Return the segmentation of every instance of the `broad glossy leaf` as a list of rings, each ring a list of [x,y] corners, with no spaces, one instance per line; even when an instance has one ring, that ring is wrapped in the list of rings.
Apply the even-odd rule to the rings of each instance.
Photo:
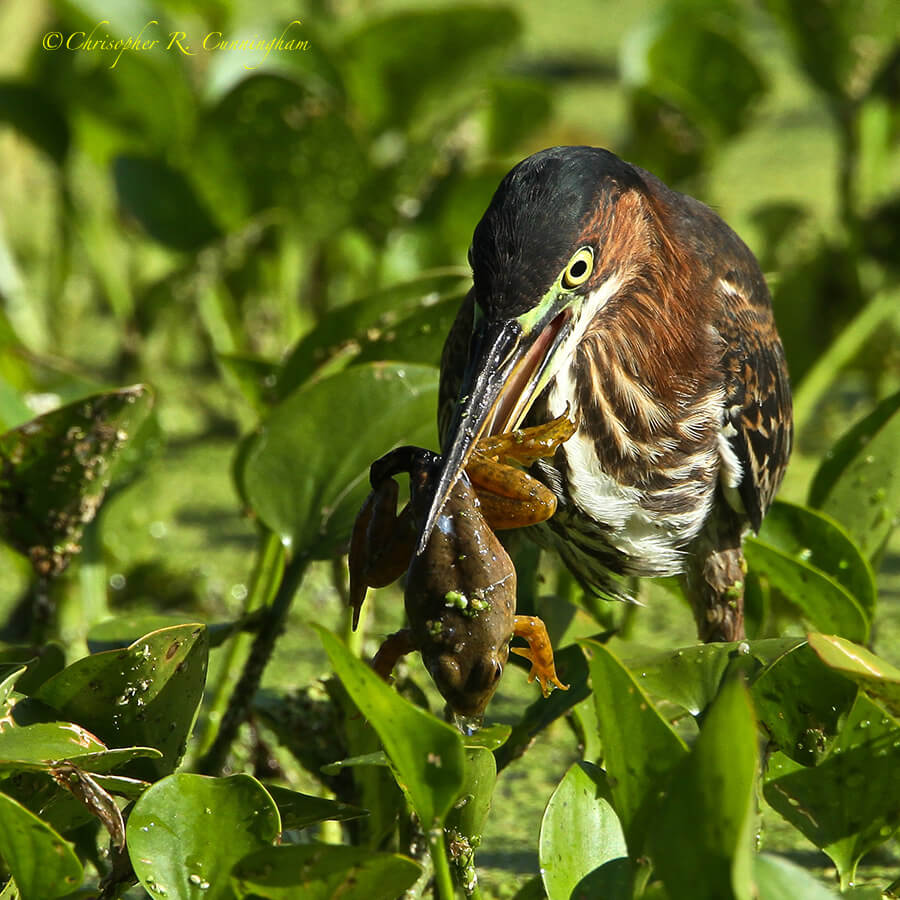
[[[781,656],[765,669],[752,684],[751,691],[757,714],[773,742],[790,758],[804,765],[813,765],[824,756],[834,739],[840,723],[852,705],[856,695],[856,688],[851,682],[827,667],[807,644],[803,643]]]
[[[239,476],[246,497],[261,520],[291,544],[295,553],[328,559],[349,537],[353,521],[369,490],[368,471],[371,462],[395,446],[408,443],[435,447],[437,369],[414,365],[374,364],[355,367],[298,389],[273,410],[247,448]]]
[[[113,161],[113,176],[120,205],[123,211],[138,222],[150,237],[176,250],[191,252],[196,251],[220,237],[221,232],[213,217],[186,176],[161,159],[121,155]]]
[[[341,52],[349,92],[373,129],[421,123],[429,109],[439,109],[459,97],[469,79],[476,78],[482,85],[485,72],[498,57],[500,51],[512,43],[519,31],[519,23],[512,11],[502,8],[466,7],[462,9],[448,8],[399,12],[379,20],[369,20],[345,42]]]
[[[855,682],[867,692],[874,700],[883,704],[894,715],[900,717],[900,669],[862,647],[836,636],[811,633],[808,637],[810,646],[827,666]]]
[[[366,810],[334,800],[308,795],[279,786],[266,784],[264,786],[277,805],[280,815],[282,830],[301,829],[326,820],[346,821],[368,815]]]
[[[469,839],[476,838],[480,839],[490,809],[493,792],[497,777],[497,769],[494,755],[490,750],[481,748],[467,748],[464,780],[459,797],[447,818],[445,828],[454,829],[461,835]],[[478,842],[472,841],[472,847],[477,846]]]
[[[92,396],[57,409],[0,436],[0,537],[29,558],[39,575],[55,576],[64,570],[72,554],[80,549],[78,544],[85,525],[92,520],[105,494],[112,465],[126,443],[149,412],[153,397],[144,385]]]
[[[671,651],[640,647],[613,639],[608,646],[619,655],[624,665],[631,671],[641,687],[653,697],[664,699],[679,705],[696,717],[716,698],[724,679],[738,670],[750,678],[787,651],[803,643],[801,638],[779,638],[727,643],[715,643],[686,647]]]
[[[753,869],[759,900],[834,900],[840,896],[814,878],[808,871],[782,857],[767,853],[755,855]]]
[[[234,894],[227,875],[235,864],[249,853],[271,845],[280,831],[279,811],[271,797],[257,780],[245,774],[216,778],[178,772],[162,779],[145,791],[132,810],[127,823],[127,847],[134,870],[144,888],[154,897],[164,896],[170,900],[232,900]]]
[[[810,503],[841,523],[869,559],[879,553],[900,516],[900,454],[896,451],[900,443],[900,391],[885,400],[868,416],[852,428],[838,441],[817,472],[810,489]]]
[[[427,830],[442,822],[459,795],[465,775],[465,757],[461,735],[453,728],[406,700],[384,682],[363,662],[350,654],[335,636],[321,627],[316,626],[333,667],[353,701],[378,735],[393,766],[398,782],[407,795],[423,826]]]
[[[672,900],[718,900],[724,895],[740,900],[750,900],[754,895],[752,880],[752,846],[755,809],[755,784],[758,762],[756,724],[748,691],[739,677],[726,681],[705,718],[700,734],[690,754],[673,773],[667,793],[651,831],[652,856],[655,868]]]
[[[388,287],[331,311],[308,333],[301,338],[287,357],[278,372],[276,390],[278,398],[283,398],[305,382],[320,368],[343,354],[353,359],[361,349],[363,340],[376,339],[396,327],[399,322],[417,311],[432,308],[448,297],[457,295],[468,280],[469,274],[466,270],[438,270],[413,280]]]
[[[589,763],[580,762],[572,765],[551,796],[542,820],[539,847],[540,870],[547,896],[552,900],[589,900],[598,896],[611,900],[631,900],[631,874],[625,837],[618,817],[614,809],[611,792],[603,772]]]
[[[105,745],[92,734],[81,726],[66,722],[32,724],[22,727],[5,727],[0,733],[0,769],[15,768],[14,762],[42,763],[106,750]]]
[[[844,889],[852,882],[857,864],[864,854],[890,837],[900,824],[900,730],[900,722],[887,714],[863,694],[859,694],[829,754],[814,768],[803,767],[779,753],[771,758],[766,774],[764,796],[769,804],[836,863]]]
[[[35,697],[66,717],[79,723],[113,746],[153,746],[163,753],[162,759],[136,760],[129,772],[152,781],[171,772],[183,755],[205,684],[208,649],[206,630],[202,625],[190,624],[163,629],[144,636],[125,650],[112,650],[82,658],[43,684]]]
[[[594,641],[586,641],[583,646],[593,653],[590,665],[597,717],[604,754],[604,767],[607,773],[616,811],[623,827],[631,857],[643,854],[648,830],[658,809],[659,797],[673,769],[687,753],[686,745],[661,715],[637,679],[607,647]]]
[[[10,797],[0,793],[0,856],[12,872],[21,900],[51,900],[74,890],[81,882],[83,875],[82,866],[69,843],[63,840],[60,835],[38,817]]]
[[[238,897],[267,898],[271,900],[336,900],[395,900],[414,884],[423,871],[412,859],[396,854],[374,852],[364,847],[314,844],[272,847],[249,854],[235,866],[231,877]]]
[[[748,537],[744,544],[744,553],[751,570],[758,576],[762,576],[802,612],[803,616],[814,628],[837,633],[854,640],[866,640],[869,632],[869,621],[861,605],[838,581],[808,563],[803,555],[792,556],[758,538]]]
[[[58,165],[64,162],[70,144],[70,129],[64,113],[52,98],[33,85],[24,82],[10,81],[0,81],[0,122],[11,125],[49,156]]]
[[[470,735],[464,733],[463,740],[466,749],[484,749],[494,751],[503,746],[509,738],[512,730],[510,725],[496,723],[479,729]]]
[[[873,572],[869,562],[843,528],[830,517],[810,508],[776,500],[767,513],[759,534],[760,540],[788,555],[801,560],[840,583],[856,600],[870,621],[875,613],[876,590]]]

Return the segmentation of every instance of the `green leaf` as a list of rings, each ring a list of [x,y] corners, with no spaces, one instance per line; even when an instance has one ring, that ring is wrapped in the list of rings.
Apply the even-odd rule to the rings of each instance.
[[[753,104],[766,91],[761,69],[743,45],[738,31],[727,18],[728,14],[711,15],[708,9],[691,11],[689,6],[671,4],[662,6],[656,16],[630,35],[623,54],[623,71],[626,82],[634,87],[647,91],[682,110],[712,138],[721,141],[742,129]],[[733,7],[725,6],[735,16],[740,15]]]
[[[615,808],[623,827],[631,858],[643,854],[648,830],[657,811],[660,793],[673,769],[688,752],[685,744],[658,711],[641,685],[616,656],[607,647],[594,641],[586,641],[583,646],[593,653],[590,666],[599,730],[604,752],[604,767],[608,776]]]
[[[642,689],[653,697],[667,700],[680,706],[694,716],[701,714],[718,694],[724,680],[738,670],[750,678],[784,653],[803,643],[802,638],[779,638],[727,643],[715,643],[686,647],[671,651],[643,648],[613,639],[608,646],[620,655],[623,663],[637,677]]]
[[[869,632],[869,623],[861,605],[839,582],[807,562],[804,551],[797,555],[791,555],[759,538],[749,537],[744,541],[744,552],[748,565],[754,574],[765,577],[771,587],[776,588],[793,604],[800,609],[805,619],[816,629],[839,633],[853,640],[866,640]]]
[[[754,874],[759,900],[819,900],[836,900],[839,895],[818,881],[806,870],[784,858],[770,853],[761,853],[754,858]]]
[[[416,311],[432,308],[449,296],[456,296],[469,280],[469,272],[462,270],[439,270],[410,281],[388,287],[331,311],[309,332],[300,339],[282,364],[277,377],[277,396],[284,398],[322,368],[338,358],[355,358],[362,348],[362,341],[379,338]]]
[[[465,775],[465,757],[461,735],[454,729],[405,699],[384,682],[364,663],[350,654],[341,642],[332,634],[319,626],[315,626],[335,671],[352,699],[378,735],[394,768],[398,783],[407,795],[423,826],[426,831],[442,822],[459,795]]]
[[[844,529],[830,517],[807,507],[776,500],[767,513],[759,534],[759,539],[789,556],[800,559],[841,584],[856,600],[869,620],[873,617],[876,603],[876,589],[874,575],[868,561]]]
[[[745,900],[754,896],[752,881],[752,846],[755,809],[755,784],[758,762],[756,724],[748,691],[739,677],[726,682],[705,718],[699,737],[690,754],[675,771],[651,833],[652,855],[655,867],[672,900],[719,900],[723,895]]]
[[[540,870],[547,897],[569,900],[590,900],[599,896],[611,900],[631,900],[631,873],[624,833],[613,806],[612,795],[603,772],[586,761],[572,764],[551,797],[542,820],[539,847]]]
[[[0,731],[0,768],[7,769],[19,761],[31,763],[43,763],[106,750],[106,746],[92,734],[78,725],[65,722],[31,724],[23,727],[7,727]]]
[[[779,753],[770,758],[763,795],[770,805],[834,861],[840,874],[843,889],[853,881],[857,864],[864,854],[890,837],[900,824],[900,781],[896,776],[900,763],[900,722],[889,716],[864,695],[859,694],[826,758],[813,768],[803,767]]]
[[[374,21],[368,21],[346,41],[341,51],[349,92],[376,134],[388,126],[424,125],[428,111],[443,112],[448,104],[465,95],[466,82],[475,81],[480,87],[485,74],[501,51],[515,40],[519,32],[519,23],[513,12],[506,8],[464,7],[402,12]]]
[[[25,666],[25,672],[15,682],[15,691],[26,695],[34,693],[40,685],[50,677],[63,669],[65,665],[65,653],[59,643],[50,642],[42,645],[7,645],[0,648],[0,665],[5,664],[15,665],[20,664]],[[3,696],[0,688],[0,702],[5,703],[9,695]]]
[[[751,691],[757,714],[773,742],[790,758],[804,765],[813,765],[824,757],[838,731],[839,725],[854,702],[857,690],[852,683],[826,666],[807,643],[803,643],[781,656],[765,669],[752,684]]]
[[[208,649],[206,629],[203,625],[190,624],[163,629],[144,636],[125,650],[111,650],[81,659],[43,684],[35,696],[67,718],[79,723],[113,746],[149,746],[158,748],[163,754],[161,759],[136,761],[128,773],[154,780],[173,771],[184,753],[187,739],[197,711],[205,683]]]
[[[70,142],[70,129],[65,115],[52,98],[31,84],[14,81],[0,81],[0,123],[8,123],[44,152],[59,166],[65,161]]]
[[[473,847],[478,846],[491,805],[491,801],[497,777],[497,768],[493,753],[489,749],[477,748],[467,748],[465,752],[466,758],[464,781],[458,798],[447,818],[445,828],[449,830],[454,829],[461,835],[469,839]]]
[[[810,634],[808,638],[810,646],[827,666],[855,682],[861,687],[877,702],[884,704],[890,713],[900,718],[900,670],[885,660],[873,654],[865,648],[838,637],[820,634]]]
[[[250,854],[235,866],[232,877],[238,897],[267,898],[271,900],[335,900],[395,900],[414,884],[423,871],[413,860],[398,854],[374,852],[366,848],[337,845],[314,844],[272,847]]]
[[[111,467],[129,438],[148,414],[152,401],[150,390],[141,384],[132,387],[93,396],[59,408],[0,436],[0,537],[29,558],[39,575],[56,576],[64,570],[72,554],[79,550],[78,542],[86,524],[92,520],[108,486]]]
[[[113,176],[121,209],[141,225],[150,237],[175,250],[194,252],[220,237],[220,229],[185,175],[160,159],[121,155],[113,161]]]
[[[863,97],[877,72],[893,48],[892,37],[896,31],[895,8],[890,0],[876,0],[863,4],[832,3],[827,0],[766,0],[766,4],[790,40],[801,65],[810,79],[834,99]]]
[[[308,795],[279,786],[266,784],[264,786],[277,805],[280,815],[282,830],[301,829],[327,820],[346,821],[368,815],[367,810],[334,800]]]
[[[227,874],[237,862],[250,853],[271,845],[280,831],[279,814],[274,801],[258,781],[245,773],[217,779],[178,772],[155,783],[137,801],[129,817],[126,830],[128,851],[135,873],[143,886],[153,897],[165,897],[169,900],[231,900],[234,896]]]
[[[885,400],[870,414],[848,431],[831,450],[815,475],[810,490],[810,503],[843,524],[864,555],[871,559],[878,554],[886,542],[900,515],[900,463],[897,452],[900,441],[900,391]]]
[[[81,882],[83,875],[82,866],[69,843],[63,840],[57,832],[31,812],[10,797],[0,793],[0,855],[12,873],[21,900],[51,900],[74,890]]]
[[[247,448],[239,476],[244,494],[261,520],[293,546],[294,553],[328,559],[348,540],[356,514],[370,488],[367,475],[370,463],[393,447],[407,443],[427,446],[436,444],[435,420],[437,369],[413,365],[375,364],[356,367],[300,388],[273,410]]]

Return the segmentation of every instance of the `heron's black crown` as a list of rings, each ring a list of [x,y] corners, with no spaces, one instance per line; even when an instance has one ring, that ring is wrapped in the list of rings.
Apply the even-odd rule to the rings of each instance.
[[[476,298],[487,316],[494,319],[515,317],[533,307],[543,296],[579,245],[585,224],[602,200],[602,195],[615,189],[632,188],[643,190],[645,185],[637,169],[604,149],[585,146],[563,146],[548,149],[531,156],[513,168],[502,180],[487,210],[475,230],[472,248],[472,261]]]

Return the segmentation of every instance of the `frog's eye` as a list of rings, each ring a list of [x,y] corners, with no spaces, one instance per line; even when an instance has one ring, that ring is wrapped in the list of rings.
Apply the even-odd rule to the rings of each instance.
[[[591,247],[582,247],[571,258],[563,274],[562,281],[563,288],[570,290],[575,288],[587,281],[592,272],[594,263],[594,255]]]

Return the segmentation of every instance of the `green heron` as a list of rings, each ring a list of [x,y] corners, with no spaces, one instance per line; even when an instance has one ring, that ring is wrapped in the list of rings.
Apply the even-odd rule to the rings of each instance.
[[[743,536],[749,527],[758,530],[782,478],[791,449],[792,413],[788,374],[763,275],[751,251],[711,209],[607,151],[583,146],[550,148],[523,160],[504,177],[475,231],[469,257],[474,282],[447,338],[441,364],[439,422],[444,462],[418,547],[421,552],[449,493],[479,438],[554,419],[570,406],[578,428],[573,437],[529,471],[557,495],[557,514],[533,536],[557,551],[584,588],[607,598],[625,595],[623,576],[682,576],[703,641],[743,638]]]

